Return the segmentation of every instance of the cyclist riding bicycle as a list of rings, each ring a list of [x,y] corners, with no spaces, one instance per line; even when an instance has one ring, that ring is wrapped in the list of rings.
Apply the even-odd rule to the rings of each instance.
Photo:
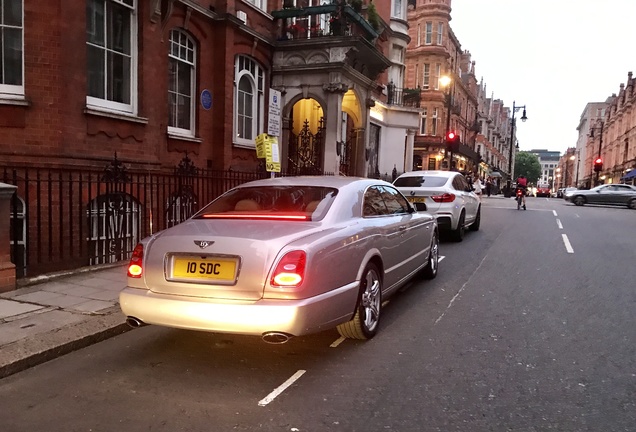
[[[516,183],[516,190],[521,190],[522,197],[523,209],[526,210],[526,204],[525,200],[527,187],[527,180],[524,175],[521,175],[517,178]]]

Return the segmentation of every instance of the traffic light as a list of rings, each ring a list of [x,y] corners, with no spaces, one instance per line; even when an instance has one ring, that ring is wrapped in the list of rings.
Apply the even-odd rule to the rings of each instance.
[[[446,134],[446,146],[448,150],[453,152],[457,152],[459,151],[460,139],[459,134],[458,134],[454,131],[448,131]]]
[[[601,157],[599,157],[594,160],[594,170],[595,172],[599,172],[602,171],[603,167],[603,162]]]

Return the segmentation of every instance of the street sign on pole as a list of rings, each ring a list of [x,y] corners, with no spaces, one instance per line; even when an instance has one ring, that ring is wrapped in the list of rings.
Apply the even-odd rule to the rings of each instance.
[[[269,91],[269,98],[268,121],[268,135],[274,136],[276,137],[280,136],[281,110],[281,92],[277,90],[270,88]]]

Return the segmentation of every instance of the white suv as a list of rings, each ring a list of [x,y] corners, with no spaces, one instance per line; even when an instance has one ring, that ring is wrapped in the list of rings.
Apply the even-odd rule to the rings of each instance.
[[[411,203],[424,202],[427,207],[427,211],[436,216],[440,230],[450,231],[453,240],[462,242],[466,228],[476,231],[480,228],[481,210],[481,202],[466,179],[461,173],[453,171],[412,171],[400,175],[393,183],[405,196]]]

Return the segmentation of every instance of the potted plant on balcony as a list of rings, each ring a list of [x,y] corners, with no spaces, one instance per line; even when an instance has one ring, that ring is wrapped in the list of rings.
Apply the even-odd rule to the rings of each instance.
[[[355,12],[360,13],[362,10],[362,4],[363,6],[362,0],[349,0],[349,3],[352,8]]]
[[[380,28],[380,18],[376,8],[374,4],[372,3],[371,2],[367,8],[367,20],[374,30],[378,31]]]

